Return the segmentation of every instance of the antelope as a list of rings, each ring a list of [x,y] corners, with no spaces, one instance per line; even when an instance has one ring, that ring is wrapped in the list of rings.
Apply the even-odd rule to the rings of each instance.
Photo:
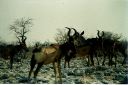
[[[66,43],[62,44],[58,45],[60,44],[51,44],[50,46],[38,49],[36,47],[33,51],[32,58],[31,57],[30,68],[31,66],[28,77],[30,79],[31,74],[36,64],[38,64],[36,69],[34,73],[34,78],[36,78],[39,71],[42,66],[42,65],[46,65],[52,63],[53,63],[53,65],[55,76],[55,83],[62,83],[61,74],[61,68],[60,66],[61,58],[67,54],[67,52],[72,51],[70,52],[75,52],[75,47],[73,42],[73,38],[71,37],[69,33],[70,33],[69,30],[67,34],[69,38],[69,39]],[[59,77],[59,79],[56,78]]]
[[[98,57],[99,51],[101,54],[101,51],[103,47],[102,44],[103,46],[103,41],[102,37],[104,34],[103,30],[101,35],[100,36],[100,32],[101,31],[97,30],[97,36],[99,37],[93,38],[88,38],[86,41],[90,43],[90,53],[89,54],[91,59],[92,65],[94,65],[94,61],[93,58],[96,57],[98,64],[99,66],[99,61]]]
[[[92,50],[91,46],[91,42],[90,44],[89,40],[87,40],[83,37],[84,31],[83,31],[80,33],[77,32],[76,29],[72,28],[67,28],[69,29],[73,29],[75,32],[73,36],[72,36],[74,44],[76,49],[76,53],[75,54],[73,53],[68,52],[71,53],[67,56],[69,57],[65,57],[65,63],[64,67],[66,67],[66,62],[68,62],[68,68],[70,65],[69,66],[69,61],[70,61],[72,57],[81,56],[79,57],[92,56],[91,57],[91,62],[93,63],[92,55],[93,57],[92,53],[91,48]],[[90,58],[88,57],[88,63],[89,65]]]
[[[111,66],[112,64],[113,55],[115,58],[115,68],[116,66],[117,57],[115,53],[118,50],[124,57],[124,61],[123,59],[122,66],[125,63],[128,57],[126,56],[128,55],[127,42],[123,42],[125,43],[121,42],[122,43],[118,44],[117,41],[110,39],[108,39],[104,38],[104,34],[103,30],[101,35],[100,36],[100,31],[98,30],[97,29],[98,33],[97,31],[98,38],[94,38],[88,39],[86,40],[82,35],[84,34],[84,30],[82,33],[79,33],[75,30],[77,29],[71,28],[75,31],[75,35],[74,33],[73,38],[74,44],[76,48],[76,55],[78,55],[82,57],[83,55],[83,57],[85,56],[89,56],[88,59],[88,66],[90,62],[90,59],[93,66],[94,64],[93,55],[96,55],[96,57],[99,65],[99,61],[96,54],[97,54],[97,52],[101,51],[103,54],[103,58],[104,56],[103,60],[102,65],[105,65],[106,57],[107,55],[109,59],[109,61],[108,65]]]
[[[70,67],[70,64],[69,63],[72,58],[75,57],[76,51],[75,50],[73,51],[65,49],[66,50],[67,50],[64,54],[64,60],[65,58],[64,64],[64,68],[66,68],[66,64],[68,63],[68,67]],[[72,41],[73,44],[73,36],[70,35],[71,30],[72,29],[68,27],[64,27],[66,28],[70,31],[68,31],[68,36],[70,36],[68,39],[68,41]]]
[[[115,67],[116,67],[117,57],[117,53],[120,52],[124,55],[122,56],[126,56],[127,54],[126,55],[125,51],[127,47],[124,47],[124,50],[122,47],[120,41],[115,40],[107,38],[103,38],[103,49],[102,50],[104,58],[103,59],[102,65],[104,66],[105,65],[106,57],[107,55],[109,60],[108,65],[110,66],[114,65],[113,64],[113,58],[115,58],[115,62],[114,63],[115,63]],[[126,46],[126,45],[125,44],[125,46]]]
[[[13,67],[13,64],[14,56],[18,53],[23,50],[28,51],[28,49],[26,45],[26,44],[20,42],[20,44],[19,45],[15,45],[9,44],[11,45],[6,45],[2,47],[0,53],[1,51],[1,56],[6,59],[8,59],[9,57],[10,61],[10,69],[14,68]]]
[[[127,62],[128,60],[128,41],[121,41],[120,43],[122,44],[118,47],[119,51],[120,52],[121,52],[124,58],[123,63],[122,61],[122,65],[127,64],[128,64]],[[122,50],[121,51],[121,49],[122,49]]]
[[[128,42],[126,41],[115,41],[113,47],[114,54],[113,52],[115,59],[115,66],[116,68],[117,55],[116,53],[118,52],[121,53],[124,58],[122,64],[122,65],[127,64],[128,54]],[[112,58],[113,58],[113,57],[112,56]]]

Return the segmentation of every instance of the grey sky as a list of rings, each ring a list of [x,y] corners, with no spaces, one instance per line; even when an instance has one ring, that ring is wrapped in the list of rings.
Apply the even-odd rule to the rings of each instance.
[[[34,19],[33,22],[34,24],[32,28],[30,33],[28,34],[28,38],[27,43],[32,43],[35,41],[39,41],[44,42],[45,40],[54,41],[54,38],[58,28],[63,29],[64,29],[65,26],[72,27],[76,28],[79,31],[85,30],[85,36],[89,37],[89,36],[93,37],[96,36],[97,29],[101,30],[110,31],[112,32],[121,34],[128,39],[128,0],[0,0],[0,37],[3,40],[10,42],[16,40],[14,35],[13,32],[9,31],[9,25],[11,25],[15,19],[23,17],[29,17]]]

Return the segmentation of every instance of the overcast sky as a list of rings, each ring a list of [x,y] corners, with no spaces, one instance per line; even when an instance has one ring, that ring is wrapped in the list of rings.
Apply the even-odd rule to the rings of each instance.
[[[80,32],[84,30],[85,32],[85,36],[90,37],[95,37],[96,35],[97,29],[106,31],[110,31],[112,32],[121,34],[128,39],[128,0],[0,0],[0,39],[4,40],[8,42],[16,41],[16,39],[13,32],[9,31],[9,25],[13,24],[13,21],[18,18],[27,17],[33,18],[33,22],[34,24],[27,36],[28,36],[27,44],[28,43],[32,43],[35,41],[39,41],[43,42],[47,40],[52,41],[54,42],[54,38],[58,28],[63,30],[65,26],[77,28],[76,29]]]

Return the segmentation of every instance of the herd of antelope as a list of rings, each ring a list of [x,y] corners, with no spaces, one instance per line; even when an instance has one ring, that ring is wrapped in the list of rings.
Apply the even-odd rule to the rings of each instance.
[[[100,32],[98,29],[97,33],[97,37],[96,38],[92,38],[86,39],[83,37],[84,31],[80,33],[75,29],[74,28],[64,27],[68,30],[67,34],[68,38],[66,42],[62,44],[52,44],[46,47],[35,47],[32,52],[32,55],[30,63],[30,69],[28,77],[29,78],[31,77],[31,73],[32,73],[35,66],[37,63],[37,67],[35,71],[34,72],[34,77],[35,79],[42,65],[44,65],[52,63],[53,65],[55,75],[55,79],[56,83],[62,83],[61,74],[61,60],[63,56],[65,60],[64,67],[66,67],[66,63],[68,63],[68,67],[70,67],[70,60],[75,57],[77,56],[84,57],[88,58],[87,66],[91,65],[93,66],[96,64],[94,59],[94,58],[96,59],[98,63],[97,64],[99,65],[102,63],[102,65],[105,65],[107,59],[109,60],[108,63],[109,66],[113,66],[113,61],[116,68],[116,64],[117,66],[118,53],[121,53],[124,59],[123,60],[121,64],[123,65],[126,64],[128,53],[128,48],[127,50],[128,42],[124,43],[120,41],[118,41],[118,42],[111,39],[108,39],[104,38],[104,31]],[[4,58],[9,56],[10,62],[10,67],[12,70],[14,56],[20,51],[22,50],[29,51],[25,43],[21,43],[18,45],[10,45],[4,46],[0,45],[0,56]],[[73,35],[71,35],[71,30],[75,31]],[[102,62],[100,61],[99,63],[99,58],[102,58],[103,60]],[[114,58],[114,61],[113,60]]]

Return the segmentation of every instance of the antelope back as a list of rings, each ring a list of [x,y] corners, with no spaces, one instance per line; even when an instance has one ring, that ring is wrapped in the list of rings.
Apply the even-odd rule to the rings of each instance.
[[[39,63],[43,62],[43,64],[48,64],[53,62],[57,59],[59,58],[60,54],[59,45],[58,47],[50,46],[48,47],[42,48],[40,52],[36,52],[35,55],[35,60]]]

